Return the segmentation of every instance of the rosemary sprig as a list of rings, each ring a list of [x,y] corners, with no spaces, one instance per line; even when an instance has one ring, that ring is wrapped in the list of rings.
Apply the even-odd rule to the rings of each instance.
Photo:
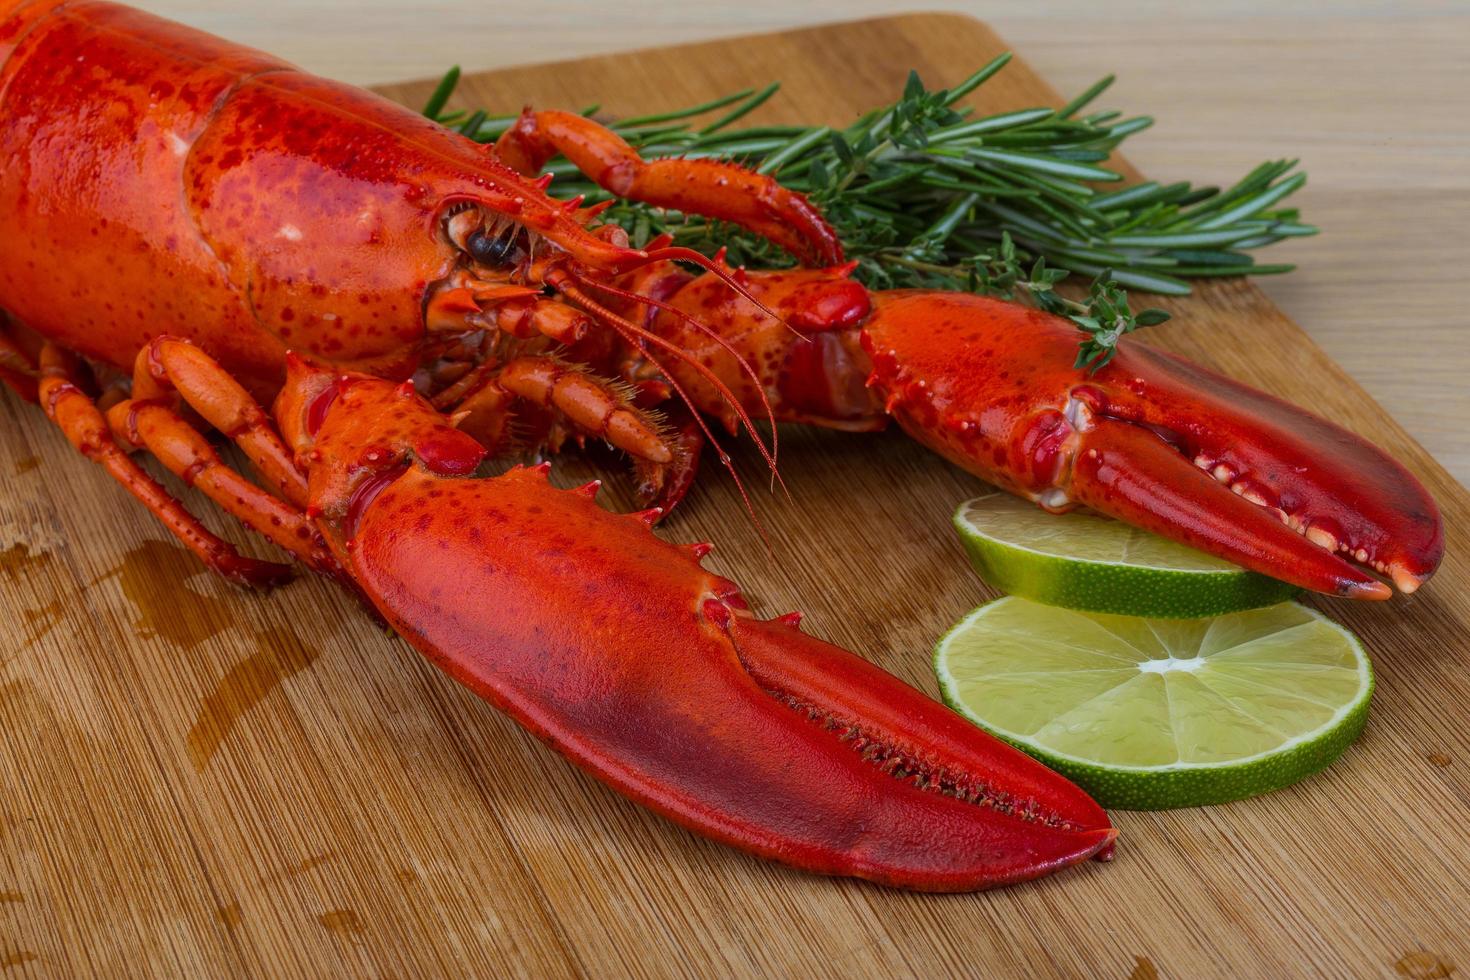
[[[1007,52],[951,89],[931,90],[912,72],[899,99],[862,115],[844,130],[821,126],[732,126],[776,93],[778,85],[745,90],[695,107],[612,122],[611,127],[646,157],[728,158],[743,163],[810,197],[823,210],[858,265],[857,277],[872,289],[922,287],[973,291],[1026,301],[1069,318],[1082,333],[1077,364],[1095,370],[1110,360],[1123,333],[1168,319],[1161,309],[1131,310],[1126,289],[1183,296],[1193,278],[1284,273],[1291,265],[1258,264],[1250,252],[1284,239],[1318,232],[1280,202],[1306,183],[1294,160],[1264,162],[1229,189],[1150,181],[1115,190],[1123,176],[1106,166],[1120,142],[1153,124],[1151,117],[1087,110],[1114,80],[1105,77],[1060,109],[1038,107],[980,117],[956,104],[1004,68],[1012,57]],[[638,245],[663,232],[706,254],[725,246],[732,262],[767,268],[791,265],[786,253],[739,227],[629,201],[617,201],[607,213]],[[458,80],[458,68],[445,75],[424,113],[484,143],[496,139],[515,119],[443,109]],[[591,204],[610,197],[560,157],[547,165],[564,195],[584,194]],[[1055,289],[1072,272],[1095,277],[1086,294],[1070,299]],[[712,123],[696,125],[695,118],[722,110]]]

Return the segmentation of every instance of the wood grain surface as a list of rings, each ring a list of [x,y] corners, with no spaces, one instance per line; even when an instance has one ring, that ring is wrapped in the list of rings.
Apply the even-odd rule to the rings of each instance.
[[[1223,282],[1170,305],[1177,317],[1148,339],[1300,402],[1375,439],[1426,480],[1445,512],[1450,548],[1440,575],[1414,597],[1381,604],[1315,603],[1361,636],[1379,671],[1375,707],[1364,738],[1328,771],[1282,793],[1226,806],[1158,814],[1118,813],[1119,857],[998,893],[922,896],[793,872],[694,837],[605,791],[377,628],[327,583],[307,578],[266,597],[244,595],[209,577],[98,470],[71,451],[38,410],[6,396],[0,436],[0,732],[0,976],[149,975],[339,976],[808,974],[1158,977],[1331,975],[1433,978],[1469,969],[1467,827],[1470,823],[1470,564],[1464,559],[1470,495],[1253,286]],[[742,582],[760,612],[806,609],[812,631],[859,651],[933,694],[928,652],[940,631],[989,595],[968,569],[947,518],[981,484],[895,435],[855,436],[793,429],[782,437],[789,498],[759,501],[777,556],[764,552],[727,480],[710,471],[663,534],[718,543],[711,565]],[[838,122],[893,92],[911,66],[933,79],[957,78],[1003,47],[988,29],[968,18],[932,14],[477,75],[460,92],[465,103],[571,105],[599,101],[612,113],[655,111],[778,76],[789,94],[760,118]],[[1018,63],[985,89],[986,110],[1052,101],[1053,91]],[[557,479],[566,482],[612,461],[567,462]],[[185,497],[231,538],[248,540],[190,493]],[[407,85],[388,93],[417,103],[429,87]],[[760,469],[747,453],[738,462],[753,479]]]

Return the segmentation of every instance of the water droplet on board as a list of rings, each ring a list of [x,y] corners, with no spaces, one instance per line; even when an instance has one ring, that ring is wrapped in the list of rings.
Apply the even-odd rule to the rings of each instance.
[[[319,854],[314,854],[303,861],[267,875],[259,879],[259,885],[274,887],[293,878],[300,876],[335,859],[337,854],[329,850]],[[339,910],[328,915],[347,916],[354,914],[350,912],[343,912]]]
[[[1159,980],[1159,974],[1156,967],[1149,958],[1141,956],[1135,956],[1135,965],[1129,976],[1129,980]]]
[[[20,581],[49,564],[52,556],[49,552],[33,550],[27,542],[19,542],[0,550],[0,573],[12,581]],[[21,610],[26,629],[26,641],[20,650],[28,649],[53,629],[65,617],[66,607],[59,596],[41,608]],[[0,656],[0,665],[15,657]]]
[[[132,629],[143,639],[160,639],[188,650],[216,636],[238,621],[235,595],[217,597],[196,589],[190,580],[210,574],[173,541],[149,540],[126,552],[120,565],[94,580],[93,584],[115,577],[137,614]],[[197,771],[203,771],[237,722],[281,683],[313,662],[320,652],[307,647],[293,632],[279,626],[253,632],[254,652],[227,671],[203,702],[186,738],[187,751]]]
[[[304,861],[288,868],[283,872],[276,876],[277,879],[301,875],[332,860],[335,856],[333,852],[328,851],[323,853],[311,856]]]
[[[273,627],[255,634],[256,650],[229,670],[203,702],[186,739],[189,755],[197,771],[203,771],[237,722],[284,681],[302,670],[315,660],[320,651],[309,648],[290,632]]]
[[[32,551],[31,546],[24,542],[19,542],[0,550],[0,572],[11,578],[20,578],[23,573],[33,571],[46,564],[52,559],[50,553],[43,551]]]
[[[340,934],[357,933],[363,931],[363,924],[355,911],[347,909],[339,909],[324,913],[318,917],[319,923],[328,930]]]
[[[23,649],[27,649],[51,631],[65,617],[66,608],[61,599],[57,598],[37,609],[26,609],[21,611],[26,624],[27,640]]]
[[[188,580],[208,573],[189,553],[170,541],[149,540],[126,552],[120,565],[96,579],[92,584],[116,577],[125,595],[135,608],[137,617],[132,626],[139,637],[147,639],[160,638],[189,650],[220,633],[232,619],[226,601],[196,590]],[[188,601],[180,602],[181,595],[187,596]]]
[[[1455,966],[1435,953],[1424,951],[1414,951],[1404,955],[1394,963],[1394,969],[1402,976],[1415,980],[1444,980],[1456,972]]]

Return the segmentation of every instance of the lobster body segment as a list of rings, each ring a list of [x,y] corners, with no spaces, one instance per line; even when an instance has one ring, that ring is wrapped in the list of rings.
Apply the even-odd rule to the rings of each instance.
[[[145,15],[110,5],[37,1],[25,6],[8,25],[14,46],[0,65],[0,155],[0,208],[6,216],[7,233],[0,237],[0,290],[9,313],[78,352],[122,367],[150,337],[165,332],[200,337],[245,376],[277,374],[285,347],[258,327],[180,203],[190,147],[206,127],[214,107],[247,75],[285,69],[281,62],[172,24],[143,38],[130,28]],[[77,91],[89,91],[99,111],[79,111],[75,99]],[[131,66],[124,75],[114,65]]]
[[[282,383],[287,348],[340,366],[406,379],[431,354],[425,302],[462,260],[462,252],[440,227],[448,209],[471,206],[518,223],[592,266],[636,262],[639,255],[586,233],[580,218],[478,145],[376,95],[302,73],[287,63],[131,9],[99,0],[37,0],[4,25],[14,44],[0,70],[0,210],[11,217],[0,243],[0,296],[8,312],[30,328],[76,352],[126,371],[147,341],[162,334],[198,343],[260,399],[272,397]]]
[[[705,835],[801,868],[928,890],[967,890],[1032,878],[1105,851],[1115,835],[1102,811],[1077,788],[861,658],[802,633],[791,619],[757,621],[734,584],[699,566],[708,545],[675,546],[650,534],[651,515],[613,515],[594,504],[595,487],[556,491],[540,466],[486,478],[470,475],[483,452],[408,389],[367,377],[333,380],[298,364],[277,409],[311,466],[312,506],[329,540],[337,540],[352,578],[391,624],[427,657],[588,772],[629,797]],[[313,433],[306,419],[331,386],[338,386]],[[373,453],[365,466],[362,437],[370,432]]]

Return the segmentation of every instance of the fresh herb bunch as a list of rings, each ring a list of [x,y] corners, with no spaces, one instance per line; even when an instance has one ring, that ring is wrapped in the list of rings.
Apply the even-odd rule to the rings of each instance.
[[[1294,266],[1257,264],[1249,251],[1283,240],[1317,233],[1280,202],[1307,181],[1293,159],[1264,163],[1229,189],[1149,181],[1111,192],[1097,188],[1124,179],[1104,166],[1123,139],[1152,125],[1152,118],[1101,110],[1081,115],[1114,81],[1108,75],[1061,109],[1038,107],[979,117],[955,105],[1002,69],[1012,56],[1001,55],[951,90],[928,90],[913,72],[897,102],[865,113],[845,129],[805,126],[734,127],[735,123],[776,94],[779,84],[747,90],[686,109],[619,120],[608,125],[646,157],[723,158],[740,162],[811,198],[830,220],[850,257],[860,262],[855,276],[871,288],[926,287],[969,291],[1024,300],[1070,319],[1084,334],[1076,364],[1096,370],[1112,357],[1121,334],[1168,319],[1161,309],[1131,310],[1126,288],[1177,296],[1190,292],[1189,278],[1277,274]],[[792,264],[786,253],[743,228],[621,199],[607,213],[638,245],[664,232],[706,255],[727,247],[731,262],[773,268]],[[493,141],[515,121],[515,116],[489,116],[484,110],[443,112],[460,76],[457,66],[444,77],[423,112],[481,142]],[[559,157],[548,164],[559,193],[597,202],[611,197]],[[1085,296],[1071,300],[1055,290],[1071,271],[1096,277]],[[691,120],[722,110],[724,114],[701,126]]]

